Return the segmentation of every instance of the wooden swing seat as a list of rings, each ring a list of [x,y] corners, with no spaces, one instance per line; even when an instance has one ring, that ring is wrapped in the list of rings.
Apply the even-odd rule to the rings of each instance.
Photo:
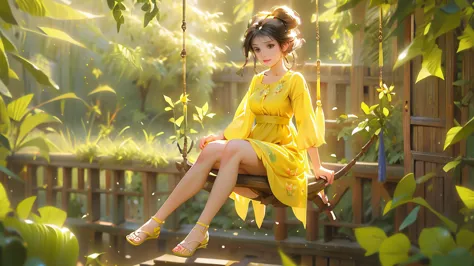
[[[323,178],[318,179],[314,176],[308,176],[308,188],[307,197],[308,201],[314,202],[318,207],[320,212],[325,212],[332,221],[336,218],[332,210],[338,203],[349,186],[349,180],[338,180],[347,174],[357,161],[369,148],[372,143],[378,138],[374,134],[371,139],[364,145],[359,153],[346,165],[334,174],[334,180],[333,187],[336,183],[340,184],[337,188],[336,197],[330,200],[326,204],[321,198],[319,192],[323,190],[326,186],[327,181]],[[258,195],[258,197],[252,200],[258,201],[265,205],[272,205],[276,207],[285,207],[286,205],[280,202],[273,194],[266,176],[249,175],[245,174],[238,174],[236,187],[248,188]],[[207,181],[204,187],[206,191],[210,192],[212,188],[218,172],[218,169],[213,169],[209,174]],[[183,174],[193,166],[193,164],[186,160],[186,164],[177,161],[176,166]],[[178,147],[182,152],[182,150],[178,143]]]

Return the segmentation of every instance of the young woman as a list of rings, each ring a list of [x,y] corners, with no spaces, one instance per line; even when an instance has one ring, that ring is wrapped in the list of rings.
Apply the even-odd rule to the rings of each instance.
[[[209,240],[208,225],[229,197],[234,199],[237,212],[244,220],[251,200],[252,202],[258,227],[260,226],[265,213],[265,206],[251,199],[258,196],[248,188],[235,188],[238,172],[253,175],[266,175],[274,195],[283,203],[292,207],[295,216],[306,226],[307,177],[311,169],[307,154],[309,154],[315,177],[324,176],[331,185],[335,173],[321,166],[317,147],[324,143],[324,138],[318,130],[308,88],[303,75],[289,69],[287,56],[302,45],[303,41],[299,36],[298,27],[300,23],[299,15],[287,6],[274,7],[270,12],[261,12],[254,16],[246,32],[243,46],[247,64],[249,52],[253,54],[255,64],[257,60],[269,69],[254,76],[247,92],[237,109],[233,120],[221,134],[208,136],[200,140],[201,153],[191,169],[190,168],[163,205],[151,219],[137,230],[126,236],[129,243],[138,245],[149,239],[158,238],[163,221],[179,206],[202,189],[211,169],[220,169],[205,207],[195,226],[184,240],[173,249],[173,253],[180,256],[192,256],[197,248],[205,248]],[[290,120],[295,116],[297,130]]]

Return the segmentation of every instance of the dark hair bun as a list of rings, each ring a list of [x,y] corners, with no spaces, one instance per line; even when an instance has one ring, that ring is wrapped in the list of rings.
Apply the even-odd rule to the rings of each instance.
[[[301,23],[300,15],[297,12],[286,6],[279,6],[273,8],[271,14],[275,17],[277,17],[285,22],[289,30],[297,28]]]

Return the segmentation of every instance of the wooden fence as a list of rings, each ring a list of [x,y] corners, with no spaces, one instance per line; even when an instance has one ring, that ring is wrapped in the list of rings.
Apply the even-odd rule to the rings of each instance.
[[[68,210],[72,194],[84,195],[85,201],[85,215],[80,218],[69,218],[67,224],[80,229],[81,248],[88,247],[83,252],[100,249],[104,244],[104,235],[108,235],[108,245],[118,250],[125,249],[124,235],[135,229],[157,210],[159,199],[164,200],[180,179],[180,174],[174,167],[174,161],[165,167],[154,168],[132,161],[119,164],[111,162],[106,163],[107,159],[101,161],[85,162],[79,160],[70,154],[51,154],[49,163],[43,159],[34,157],[30,154],[17,154],[9,159],[8,164],[11,169],[21,172],[21,176],[24,180],[24,184],[11,180],[5,176],[1,176],[0,181],[6,186],[9,196],[16,205],[20,199],[34,195],[38,196],[38,207],[45,204],[59,207],[64,210]],[[368,163],[360,163],[353,168],[352,175],[342,179],[333,185],[334,192],[331,198],[334,202],[350,190],[352,194],[351,198],[352,218],[335,222],[328,222],[320,218],[320,212],[312,204],[308,210],[308,220],[305,238],[288,237],[287,230],[296,223],[280,212],[275,212],[273,219],[265,220],[265,226],[272,226],[275,238],[287,252],[303,261],[310,261],[329,258],[347,260],[357,254],[357,259],[364,261],[363,253],[359,247],[345,237],[345,241],[338,238],[338,229],[343,228],[353,229],[381,216],[381,209],[392,193],[397,181],[403,176],[403,167],[388,167],[388,181],[382,184],[377,181],[377,165]],[[168,237],[163,238],[171,240],[164,245],[172,246],[176,241],[172,234],[179,234],[182,227],[179,223],[177,212],[167,219],[166,226]],[[228,245],[239,242],[245,244],[240,252],[255,253],[260,249],[248,249],[256,238],[241,239],[235,242],[236,235]],[[142,184],[142,189],[133,189],[126,186],[125,177],[130,171],[136,174],[129,175],[133,182],[139,180]],[[140,219],[132,214],[132,201],[140,203],[142,209]],[[325,243],[331,243],[347,251],[334,250],[337,256],[324,250]],[[338,164],[325,164],[326,167],[337,170],[343,166]],[[261,247],[268,252],[269,247]],[[323,232],[323,238],[319,232]]]

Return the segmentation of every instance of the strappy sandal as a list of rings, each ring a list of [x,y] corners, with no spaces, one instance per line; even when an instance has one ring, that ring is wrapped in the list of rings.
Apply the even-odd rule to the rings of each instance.
[[[185,257],[189,257],[193,256],[197,249],[202,249],[207,247],[209,240],[209,235],[207,230],[210,226],[200,222],[195,223],[199,225],[204,228],[199,228],[195,226],[192,230],[197,229],[201,231],[205,236],[204,240],[200,242],[198,241],[191,241],[187,242],[184,240],[173,249],[172,251],[176,256]],[[192,249],[186,247],[187,245],[188,247],[190,243],[194,243],[192,242],[199,242],[199,244],[196,248]]]
[[[139,229],[133,232],[126,236],[126,240],[131,244],[135,246],[141,245],[144,242],[151,239],[156,239],[159,237],[160,233],[161,225],[165,223],[164,222],[153,216],[150,218],[160,225],[153,228],[153,232],[149,232]],[[138,235],[142,233],[146,235],[147,236],[142,239],[143,238]],[[138,237],[139,241],[135,241]]]

